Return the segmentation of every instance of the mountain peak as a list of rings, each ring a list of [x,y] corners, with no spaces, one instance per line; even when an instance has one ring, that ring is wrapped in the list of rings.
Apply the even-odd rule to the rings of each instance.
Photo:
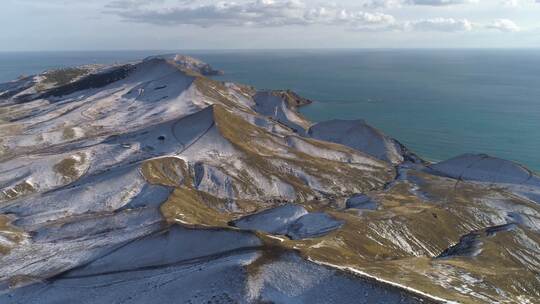
[[[210,76],[223,75],[223,71],[214,69],[210,64],[206,63],[199,59],[190,56],[179,54],[166,54],[162,55],[152,56],[146,58],[145,60],[158,59],[164,59],[187,71],[194,72],[206,76]]]

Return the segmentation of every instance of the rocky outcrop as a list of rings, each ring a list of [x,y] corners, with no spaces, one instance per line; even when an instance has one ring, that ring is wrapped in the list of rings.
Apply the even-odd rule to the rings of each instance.
[[[269,117],[285,125],[298,133],[303,135],[310,124],[303,116],[296,111],[294,106],[291,106],[290,102],[295,103],[297,101],[290,101],[287,94],[276,93],[272,91],[260,91],[253,98],[255,102],[254,110],[261,114]]]
[[[297,108],[311,104],[313,101],[304,97],[301,96],[295,92],[291,90],[273,90],[275,91],[271,91],[271,94],[278,96],[286,102],[289,107],[296,110]]]

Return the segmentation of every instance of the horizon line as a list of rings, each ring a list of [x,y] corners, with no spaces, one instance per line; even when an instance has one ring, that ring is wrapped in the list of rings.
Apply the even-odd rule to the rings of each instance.
[[[200,51],[209,52],[232,51],[316,51],[336,51],[359,50],[540,50],[540,47],[353,47],[349,48],[221,48],[205,48],[153,49],[80,49],[36,50],[0,50],[0,53],[41,53],[72,52],[179,52],[177,51],[196,52]]]

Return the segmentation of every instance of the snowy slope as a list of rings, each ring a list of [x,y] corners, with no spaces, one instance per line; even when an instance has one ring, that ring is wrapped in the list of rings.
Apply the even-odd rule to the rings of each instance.
[[[333,121],[321,122],[311,127],[308,132],[310,136],[317,139],[339,143],[360,151],[364,152],[377,158],[395,164],[402,162],[403,160],[402,152],[399,145],[392,139],[388,137],[376,129],[368,125],[362,120],[351,121],[339,120],[331,120]]]

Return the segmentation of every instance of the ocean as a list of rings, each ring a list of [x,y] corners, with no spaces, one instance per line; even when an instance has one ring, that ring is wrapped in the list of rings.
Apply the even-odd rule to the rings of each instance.
[[[431,161],[439,161],[467,152],[487,154],[516,161],[540,173],[540,50],[405,50],[384,49],[378,50],[196,51],[178,51],[200,58],[227,73],[219,79],[250,84],[262,89],[275,89],[290,88],[316,102],[302,109],[303,114],[313,121],[333,119],[362,119],[402,142],[418,154]],[[0,53],[0,82],[6,82],[19,76],[33,74],[47,69],[91,63],[109,63],[135,60],[147,56],[172,51],[116,51],[112,52],[54,52]]]

